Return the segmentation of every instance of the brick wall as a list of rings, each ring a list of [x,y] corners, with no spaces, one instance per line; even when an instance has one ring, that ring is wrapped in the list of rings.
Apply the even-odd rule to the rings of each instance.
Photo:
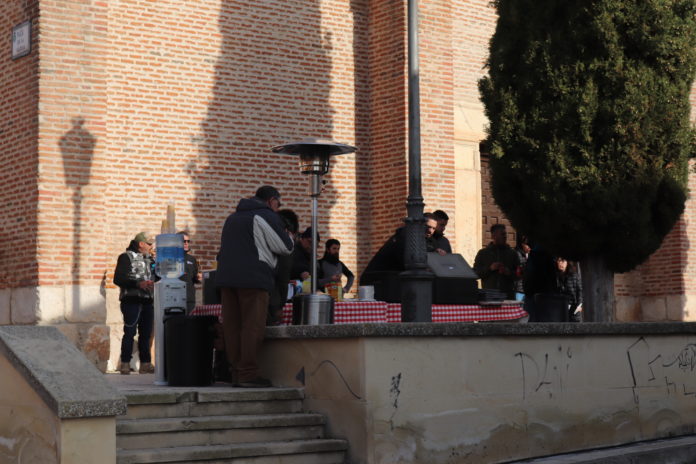
[[[453,212],[455,184],[454,157],[454,107],[453,103],[455,84],[454,80],[453,45],[458,39],[454,34],[454,8],[451,0],[435,0],[420,3],[420,29],[419,33],[421,80],[421,134],[422,146],[421,155],[423,195],[426,203],[425,211],[440,209],[451,212],[451,224],[448,234],[452,246],[456,246],[456,237],[454,233],[456,220]]]
[[[58,2],[41,2],[41,40],[39,122],[39,184],[40,188],[39,209],[39,285],[51,286],[64,285],[99,285],[109,262],[106,234],[109,215],[105,205],[105,187],[109,180],[107,169],[114,164],[110,152],[105,150],[107,142],[107,63],[106,46],[108,13],[106,3],[77,0],[66,0]]]
[[[0,187],[0,229],[6,242],[0,253],[0,289],[36,284],[38,278],[37,251],[37,200],[39,196],[37,181],[37,116],[38,94],[38,55],[37,48],[38,26],[38,1],[13,1],[0,1],[0,28],[3,39],[0,43],[0,129],[0,163],[2,167],[2,181]],[[27,20],[32,20],[32,54],[15,60],[11,59],[12,43],[10,39],[13,27]],[[0,324],[9,319],[9,304],[3,304],[0,308]]]
[[[370,99],[371,149],[369,182],[370,192],[369,227],[371,231],[368,251],[363,255],[365,264],[373,254],[395,230],[403,225],[403,220],[406,216],[405,206],[408,193],[407,110],[406,41],[406,13],[405,2],[397,0],[371,0],[369,14],[370,20],[369,53],[371,92]]]
[[[682,216],[664,240],[661,247],[644,263],[629,273],[617,274],[615,280],[615,293],[618,300],[642,299],[642,305],[636,305],[629,311],[635,318],[653,320],[693,320],[696,315],[689,300],[696,294],[696,262],[691,242],[696,235],[696,223],[694,219],[696,204],[693,199],[688,199]],[[693,192],[696,188],[696,175],[694,175],[694,163],[691,162],[688,189]],[[672,297],[673,302],[666,297]]]
[[[113,256],[139,228],[158,230],[168,200],[176,200],[179,225],[193,232],[194,250],[208,268],[217,252],[221,226],[240,198],[250,196],[263,183],[277,184],[284,196],[282,204],[300,214],[302,228],[310,225],[308,179],[300,174],[295,158],[270,153],[271,147],[308,136],[324,137],[355,145],[366,140],[367,120],[356,126],[355,113],[366,105],[367,84],[365,70],[355,73],[356,37],[364,41],[368,17],[359,2],[265,2],[263,8],[244,1],[210,2],[204,5],[176,1],[150,2],[110,2],[109,152],[120,160],[109,174],[111,181],[106,193],[114,219],[109,253]],[[356,206],[368,204],[365,198],[366,179],[356,180],[353,173],[369,154],[369,147],[359,146],[361,152],[336,158],[319,202],[321,239],[333,236],[344,242],[344,252],[354,264],[357,222]]]

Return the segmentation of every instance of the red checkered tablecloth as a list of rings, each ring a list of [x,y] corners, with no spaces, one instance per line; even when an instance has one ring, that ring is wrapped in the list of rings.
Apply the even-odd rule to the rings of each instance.
[[[386,319],[387,303],[379,301],[357,301],[353,302],[344,301],[340,302],[336,302],[334,308],[334,323],[339,324],[362,323],[386,323]],[[211,315],[221,317],[221,305],[216,304],[214,305],[199,305],[192,311],[191,315]],[[292,322],[292,303],[287,303],[283,309],[281,320],[281,325],[290,325]]]
[[[334,324],[364,323],[385,323],[386,319],[387,303],[379,301],[340,301],[335,303],[334,308]],[[292,324],[292,303],[287,303],[283,310],[283,324]]]
[[[221,317],[221,304],[211,304],[209,305],[197,305],[194,309],[189,315],[206,316],[216,316]]]
[[[518,320],[529,315],[523,310],[522,302],[505,302],[501,304],[475,305],[448,305],[436,304],[432,305],[432,322],[465,322],[488,321]],[[398,303],[389,303],[387,310],[387,318],[388,322],[401,322],[401,305]]]
[[[523,310],[521,302],[505,302],[498,305],[432,305],[432,322],[466,322],[516,320],[526,317],[527,313]],[[334,324],[369,323],[401,322],[401,305],[397,303],[389,303],[378,301],[344,301],[335,303],[334,314]],[[198,305],[191,314],[196,315],[206,315],[221,316],[221,305]],[[292,322],[292,303],[287,303],[283,309],[281,324],[289,326]]]

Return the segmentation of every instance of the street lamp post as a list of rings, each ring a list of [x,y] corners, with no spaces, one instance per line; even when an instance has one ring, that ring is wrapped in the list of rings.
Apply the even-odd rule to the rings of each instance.
[[[427,261],[425,237],[425,220],[423,215],[424,205],[421,187],[421,167],[419,77],[418,42],[418,0],[408,0],[408,74],[409,168],[409,192],[407,203],[408,216],[405,220],[406,243],[405,248],[405,272],[401,273],[401,322],[431,322],[432,285],[433,275],[427,268]]]

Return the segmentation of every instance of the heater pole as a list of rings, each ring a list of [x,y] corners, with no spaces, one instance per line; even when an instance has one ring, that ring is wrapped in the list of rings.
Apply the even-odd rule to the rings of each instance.
[[[319,188],[320,175],[314,173],[311,177],[314,184],[312,187],[311,204],[311,217],[312,239],[311,279],[311,284],[312,294],[316,294],[317,290],[317,247],[318,207],[318,196],[320,192]]]
[[[301,173],[310,175],[311,216],[312,242],[311,271],[311,287],[312,295],[316,294],[317,288],[317,258],[318,216],[318,201],[322,188],[322,175],[328,173],[331,156],[347,154],[357,151],[356,147],[338,143],[329,140],[314,138],[308,138],[272,148],[272,152],[300,156]]]

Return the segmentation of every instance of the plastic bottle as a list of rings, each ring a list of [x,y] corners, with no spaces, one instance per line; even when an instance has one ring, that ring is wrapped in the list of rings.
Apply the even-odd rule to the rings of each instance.
[[[185,267],[184,254],[183,237],[178,234],[161,234],[156,236],[156,253],[155,272],[162,278],[177,278],[183,275]]]
[[[311,276],[302,281],[302,293],[305,294],[311,294]]]

